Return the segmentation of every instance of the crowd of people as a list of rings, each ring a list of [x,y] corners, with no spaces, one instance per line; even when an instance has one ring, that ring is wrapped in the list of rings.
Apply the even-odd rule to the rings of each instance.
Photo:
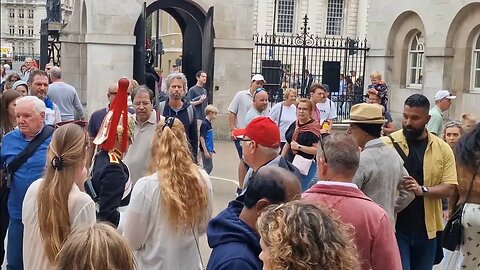
[[[329,98],[329,86],[312,82],[308,88],[309,98],[298,98],[296,89],[285,88],[284,101],[269,107],[264,77],[258,73],[252,77],[249,89],[237,92],[228,108],[230,133],[239,156],[238,173],[239,186],[235,198],[217,216],[213,217],[213,189],[209,174],[213,171],[214,129],[218,109],[207,102],[208,93],[204,87],[208,76],[204,70],[196,73],[197,83],[188,90],[185,74],[173,72],[152,89],[124,77],[107,88],[108,105],[92,113],[87,123],[76,89],[62,81],[61,68],[48,64],[44,71],[33,68],[24,71],[16,87],[4,88],[1,98],[2,138],[0,159],[3,165],[0,199],[1,259],[5,256],[3,244],[8,231],[6,250],[7,269],[265,269],[345,270],[362,269],[430,269],[442,260],[453,269],[478,269],[480,246],[480,179],[478,175],[480,160],[480,127],[472,114],[463,114],[461,121],[443,122],[443,115],[456,97],[442,89],[434,96],[435,104],[432,109],[428,98],[417,93],[404,100],[402,129],[395,130],[388,108],[388,88],[379,72],[372,72],[366,102],[351,106],[346,134],[332,129],[337,115],[337,104]],[[447,221],[457,216],[461,210],[462,237],[451,254],[442,250],[442,232]],[[208,260],[201,255],[199,237],[205,234],[212,252]],[[162,90],[166,97],[160,101],[154,97]],[[444,240],[452,234],[443,232]]]

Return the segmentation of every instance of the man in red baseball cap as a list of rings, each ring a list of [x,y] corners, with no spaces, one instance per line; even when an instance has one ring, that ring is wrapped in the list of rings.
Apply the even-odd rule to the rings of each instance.
[[[261,167],[266,166],[276,166],[284,168],[290,171],[299,179],[301,178],[301,174],[297,168],[285,159],[279,155],[280,149],[280,133],[277,125],[268,117],[258,117],[253,120],[243,129],[237,129],[233,131],[233,135],[241,142],[242,146],[244,162],[250,167],[244,179],[243,194],[248,186],[248,182]]]

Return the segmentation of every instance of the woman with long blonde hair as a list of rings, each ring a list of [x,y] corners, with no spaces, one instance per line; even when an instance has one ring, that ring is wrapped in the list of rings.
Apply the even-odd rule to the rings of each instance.
[[[87,141],[86,134],[82,127],[75,124],[67,124],[60,127],[54,132],[47,156],[47,167],[43,178],[33,182],[27,191],[23,204],[22,218],[24,225],[23,256],[25,269],[52,269],[57,255],[73,229],[87,228],[96,222],[95,205],[91,198],[81,190],[86,179],[85,160]]]
[[[211,217],[212,211],[212,190],[210,180],[207,173],[196,165],[193,161],[183,124],[177,118],[168,117],[158,123],[152,145],[151,154],[151,171],[152,175],[139,179],[134,187],[127,211],[123,228],[123,235],[134,250],[134,253],[139,269],[165,269],[188,270],[197,269],[202,262],[198,247],[198,237],[205,233],[207,224]]]

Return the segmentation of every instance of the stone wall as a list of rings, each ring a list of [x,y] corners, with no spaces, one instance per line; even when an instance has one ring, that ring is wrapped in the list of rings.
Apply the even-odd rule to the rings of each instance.
[[[437,0],[418,1],[412,0],[400,1],[394,5],[390,2],[378,0],[371,0],[368,6],[367,38],[371,49],[367,63],[367,70],[371,71],[377,69],[384,72],[386,81],[389,86],[390,102],[390,109],[396,119],[400,119],[404,100],[413,93],[421,93],[428,97],[433,105],[433,96],[439,89],[447,89],[457,95],[458,99],[454,101],[450,110],[445,113],[445,118],[459,118],[460,114],[466,112],[479,114],[477,108],[480,103],[480,94],[472,91],[470,82],[471,72],[472,43],[474,37],[480,33],[480,3],[476,1],[459,1]],[[424,78],[422,86],[418,88],[409,87],[406,81],[406,76],[408,60],[408,47],[412,38],[416,31],[421,31],[425,38]]]

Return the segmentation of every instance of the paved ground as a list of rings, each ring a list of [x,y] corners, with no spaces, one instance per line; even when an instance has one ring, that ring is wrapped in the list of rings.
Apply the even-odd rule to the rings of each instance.
[[[235,148],[233,142],[215,141],[215,147],[217,154],[213,155],[214,168],[211,174],[210,173],[212,183],[214,196],[213,208],[213,216],[215,216],[227,206],[228,202],[235,198],[234,194],[238,184],[237,178],[238,156]],[[202,236],[200,239],[200,243],[202,256],[205,263],[207,262],[211,251],[207,243],[206,236]]]
[[[234,197],[235,191],[238,184],[237,177],[238,158],[233,142],[215,141],[215,148],[217,153],[214,157],[214,168],[210,176],[212,181],[214,197],[213,208],[213,216],[215,216],[227,206],[228,202],[235,198]],[[208,246],[206,236],[202,236],[200,239],[200,247],[204,263],[207,264],[211,250]],[[436,266],[433,270],[440,270],[440,267]],[[5,265],[3,265],[1,269],[5,269]]]

